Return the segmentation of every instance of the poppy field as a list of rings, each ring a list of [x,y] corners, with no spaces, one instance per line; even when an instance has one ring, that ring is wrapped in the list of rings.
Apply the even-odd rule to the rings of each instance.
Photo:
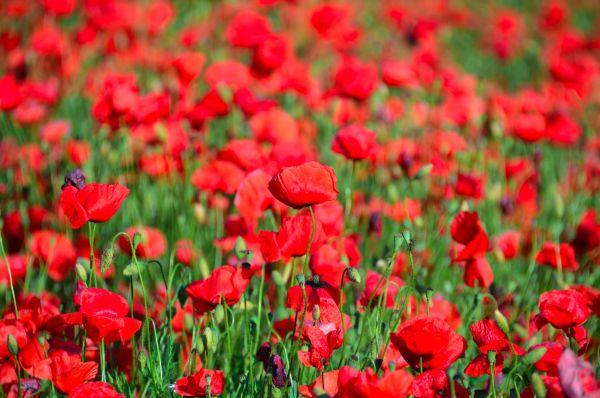
[[[498,397],[600,398],[600,4],[595,0],[468,1],[460,0],[2,0],[0,8],[0,397],[140,398],[144,397],[437,398]]]

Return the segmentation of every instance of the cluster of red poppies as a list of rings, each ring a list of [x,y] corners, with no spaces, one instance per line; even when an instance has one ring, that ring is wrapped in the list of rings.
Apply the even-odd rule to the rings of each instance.
[[[385,397],[444,398],[490,396],[587,398],[600,396],[600,135],[600,9],[595,0],[524,2],[472,2],[433,0],[340,1],[258,0],[245,1],[125,0],[5,0],[0,3],[0,306],[0,395],[10,397],[95,397],[236,396],[364,398]]]

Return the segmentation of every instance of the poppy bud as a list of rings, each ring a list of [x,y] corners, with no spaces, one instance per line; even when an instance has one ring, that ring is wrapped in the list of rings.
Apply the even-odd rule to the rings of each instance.
[[[206,328],[203,333],[203,337],[205,344],[205,348],[212,351],[213,350],[217,347],[218,343],[218,338],[217,336],[212,329],[213,328]]]
[[[102,273],[106,272],[111,265],[113,261],[114,255],[114,247],[112,244],[106,249],[105,249],[103,253],[101,258],[100,269],[101,273]]]
[[[18,344],[16,339],[12,334],[8,334],[7,337],[7,347],[9,351],[13,356],[17,356],[19,351],[19,349]]]
[[[554,197],[554,210],[555,214],[558,218],[562,218],[564,214],[564,202],[561,196],[557,193]]]
[[[275,387],[279,389],[284,387],[287,383],[287,375],[285,371],[285,367],[282,359],[280,355],[276,354],[270,357],[270,372],[272,376],[272,380]]]
[[[425,292],[426,299],[429,303],[432,300],[434,293],[433,289],[432,289],[428,287]]]
[[[523,357],[523,361],[525,364],[532,365],[539,361],[545,354],[547,352],[547,348],[542,346],[535,349],[529,352]]]
[[[141,370],[144,370],[146,366],[147,362],[147,355],[144,351],[140,351],[138,355],[138,362]]]
[[[215,309],[214,314],[214,320],[219,324],[223,322],[225,315],[225,310],[223,306],[222,305],[218,305]]]
[[[247,254],[247,247],[244,239],[240,236],[238,236],[235,242],[234,252],[238,260],[242,260]]]
[[[133,243],[134,249],[138,249],[137,248],[141,242],[142,238],[142,236],[140,232],[135,232],[133,236]]]
[[[75,169],[67,174],[64,179],[64,183],[61,187],[61,189],[65,189],[68,186],[72,186],[80,190],[84,188],[86,184],[86,177],[83,171],[79,169]]]
[[[312,315],[315,322],[318,322],[320,318],[320,309],[319,305],[314,305],[312,312]]]
[[[86,267],[82,264],[78,262],[77,262],[75,266],[77,275],[79,278],[81,280],[85,282],[87,279],[87,272]]]
[[[194,214],[199,224],[205,224],[207,216],[205,207],[202,204],[198,203],[194,205]]]
[[[274,270],[273,272],[272,270],[271,276],[275,285],[279,286],[283,286],[285,285],[285,281],[284,281],[282,276],[281,273],[276,270]]]
[[[430,175],[431,172],[433,168],[433,164],[427,164],[423,166],[422,166],[417,172],[414,177],[415,180],[419,180],[425,178]]]
[[[205,347],[204,343],[202,339],[198,339],[198,340],[195,347],[194,347],[196,352],[200,354],[204,353]]]
[[[531,379],[533,389],[536,397],[544,398],[546,395],[546,388],[543,381],[538,373],[533,373]]]
[[[361,283],[361,278],[360,274],[356,268],[352,267],[347,267],[346,270],[346,274],[348,278],[348,279],[354,283],[359,284]]]
[[[497,325],[500,329],[503,332],[508,336],[510,332],[510,330],[508,322],[506,318],[500,311],[496,309],[494,312],[494,317]]]

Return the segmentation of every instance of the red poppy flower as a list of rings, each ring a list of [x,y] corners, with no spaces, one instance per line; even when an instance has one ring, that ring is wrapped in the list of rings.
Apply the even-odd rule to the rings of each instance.
[[[554,268],[558,268],[559,262],[558,263],[559,258],[556,244],[549,242],[545,242],[536,256],[536,263],[540,265],[545,265]],[[572,246],[567,243],[562,243],[559,245],[560,265],[563,270],[577,270],[579,266],[575,256],[575,252]]]
[[[422,398],[432,398],[442,395],[438,392],[445,390],[448,385],[448,377],[445,371],[435,369],[426,371],[416,376],[412,382],[409,393],[410,396]]]
[[[451,226],[451,235],[454,241],[465,246],[452,261],[463,261],[482,256],[488,250],[489,242],[487,235],[480,223],[478,214],[474,212],[461,211],[453,220]]]
[[[463,355],[467,345],[466,340],[461,336],[455,333],[451,327],[443,320],[436,318],[419,317],[407,321],[401,324],[399,330],[391,335],[391,341],[398,349],[406,361],[413,367],[417,369],[421,366],[425,369],[437,369],[446,370],[457,359]]]
[[[490,369],[490,363],[487,356],[488,351],[493,351],[497,353],[495,369],[496,373],[501,371],[504,363],[504,359],[501,353],[506,351],[513,352],[507,336],[502,332],[494,321],[488,319],[484,319],[474,323],[469,328],[474,340],[478,347],[481,353],[472,361],[468,365],[465,370],[465,374],[472,377],[478,377],[489,373]],[[515,354],[522,355],[526,352],[518,346],[514,345]]]
[[[333,370],[324,373],[319,376],[312,384],[308,385],[304,385],[299,387],[299,392],[303,397],[312,398],[317,398],[320,396],[315,392],[315,388],[325,391],[330,397],[335,397],[338,393],[338,380],[339,370]]]
[[[343,335],[342,330],[329,323],[325,324],[319,323],[314,325],[305,325],[303,329],[303,339],[309,342],[311,347],[306,351],[302,350],[298,351],[298,357],[300,361],[304,366],[313,367],[320,371],[328,364],[332,354],[337,348],[341,347],[343,340]]]
[[[414,379],[411,374],[401,369],[392,371],[386,370],[380,379],[375,372],[370,367],[364,371],[360,371],[344,365],[339,371],[338,376],[338,398],[364,398],[387,397],[400,398],[408,396]]]
[[[136,232],[142,236],[139,244],[136,249],[136,257],[143,259],[152,259],[161,257],[166,249],[167,242],[163,234],[157,229],[150,227],[131,227],[125,231],[132,241]],[[125,253],[131,256],[132,252],[130,241],[126,236],[120,236],[117,241],[120,249]]]
[[[103,382],[92,382],[88,383],[82,384],[72,389],[67,398],[124,398],[125,396],[115,391],[111,385],[107,383]]]
[[[285,204],[296,209],[335,200],[338,194],[337,185],[337,177],[331,167],[323,165],[313,161],[311,161],[298,166],[283,168],[278,174],[273,177],[269,183],[269,190],[274,197]]]
[[[48,230],[44,230],[33,233],[29,245],[31,252],[35,258],[45,264],[47,268],[48,275],[55,281],[63,281],[67,276],[70,270],[74,268],[77,254],[75,248],[67,236]]]
[[[245,218],[250,221],[257,220],[261,218],[264,212],[273,202],[273,197],[268,189],[268,185],[271,178],[265,171],[259,169],[251,172],[242,180],[237,190],[236,195],[234,200],[234,204],[239,213]]]
[[[175,392],[180,395],[185,396],[203,397],[207,395],[207,387],[210,387],[210,391],[211,395],[219,395],[223,393],[225,380],[223,372],[219,370],[214,370],[202,369],[194,374],[177,380],[175,384]]]
[[[495,245],[502,253],[505,260],[509,260],[515,258],[519,254],[519,250],[521,238],[521,234],[516,231],[506,231],[500,235],[495,238]]]
[[[588,319],[590,312],[585,297],[580,293],[572,289],[565,290],[554,290],[542,293],[539,299],[539,306],[540,312],[536,317],[536,324],[540,327],[549,322],[554,327],[560,329],[568,329],[582,324]]]
[[[391,276],[390,280],[387,284],[387,298],[385,295],[385,290],[386,280],[378,273],[376,271],[368,270],[366,277],[366,283],[365,290],[362,292],[357,301],[357,305],[365,308],[370,304],[372,306],[377,306],[382,295],[386,298],[386,302],[382,304],[387,308],[394,308],[399,290],[405,283],[399,277]]]
[[[98,364],[95,362],[82,362],[80,352],[69,353],[63,350],[55,350],[50,353],[50,357],[52,361],[51,367],[52,375],[51,381],[58,390],[66,394],[70,393],[74,388],[96,377],[98,370]]]
[[[63,315],[63,317],[68,324],[75,325],[83,325],[87,332],[87,336],[97,343],[103,339],[107,342],[119,341],[124,342],[128,340],[141,328],[141,321],[126,316],[131,311],[128,302],[122,297],[109,291],[99,288],[87,288],[79,295],[79,312]]]
[[[455,190],[457,195],[459,195],[472,198],[477,200],[483,197],[484,183],[482,179],[472,175],[459,172],[457,178],[455,186]]]
[[[201,315],[214,309],[224,300],[230,306],[238,302],[248,285],[254,273],[253,269],[246,269],[242,267],[237,267],[226,265],[214,269],[208,278],[206,279],[193,282],[186,288],[186,292],[192,301],[195,313]]]
[[[293,216],[285,218],[277,234],[277,243],[280,249],[282,257],[297,257],[306,255],[310,243],[310,254],[316,253],[323,244],[325,237],[321,223],[315,217],[315,223],[313,227],[312,223],[312,219],[310,214],[306,209]]]
[[[118,211],[121,205],[129,193],[129,189],[118,184],[103,184],[91,183],[80,189],[75,186],[69,185],[63,188],[60,198],[60,204],[62,209],[69,219],[72,229],[80,229],[87,221],[96,222],[106,222]]]
[[[339,130],[333,140],[331,148],[333,152],[340,154],[353,161],[367,159],[376,145],[376,133],[358,125],[352,125]]]

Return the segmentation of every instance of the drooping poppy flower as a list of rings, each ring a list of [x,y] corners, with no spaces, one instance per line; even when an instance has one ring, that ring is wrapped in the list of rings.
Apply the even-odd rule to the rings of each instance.
[[[215,396],[223,393],[225,381],[223,372],[219,370],[215,370],[201,369],[201,370],[187,377],[178,379],[175,383],[175,392],[180,395],[185,396],[203,397],[207,395],[207,389],[210,388],[210,394]]]
[[[194,311],[198,316],[215,309],[223,300],[230,306],[238,302],[248,285],[254,273],[254,270],[241,267],[236,267],[228,265],[224,265],[213,270],[207,279],[196,281],[187,286],[186,292],[193,302]]]
[[[369,157],[376,144],[376,133],[358,125],[351,125],[338,131],[333,140],[331,148],[333,152],[340,154],[352,161],[363,160]]]
[[[60,204],[62,209],[67,216],[73,229],[79,229],[88,221],[100,223],[108,221],[119,209],[121,205],[129,193],[129,189],[118,184],[101,184],[93,183],[83,186],[81,184],[73,185],[69,183],[70,179],[67,176],[60,198]]]
[[[464,354],[467,345],[466,340],[455,332],[445,321],[437,318],[418,317],[402,323],[398,331],[391,335],[391,341],[398,349],[404,358],[412,367],[418,369],[421,365],[423,369],[435,369],[446,370],[457,359]]]
[[[454,241],[465,246],[458,255],[454,257],[453,261],[463,261],[477,257],[480,257],[488,250],[489,242],[488,238],[480,222],[478,214],[474,212],[461,211],[453,220],[451,226],[451,235]]]
[[[313,161],[311,161],[298,166],[284,168],[277,174],[273,177],[269,183],[269,190],[274,197],[283,203],[293,208],[298,209],[334,200],[336,199],[338,194],[337,185],[337,176],[331,167],[323,165]]]
[[[115,391],[113,387],[109,384],[104,382],[90,382],[88,383],[82,384],[76,387],[69,392],[68,398],[123,398],[126,396]]]
[[[79,294],[79,311],[74,313],[62,315],[67,324],[76,325],[83,325],[87,332],[87,336],[97,343],[103,339],[106,342],[121,341],[123,343],[131,338],[141,328],[141,322],[133,318],[127,317],[130,311],[129,303],[121,296],[101,288],[86,288]]]
[[[572,246],[567,243],[561,243],[558,248],[553,242],[545,242],[536,256],[536,263],[540,265],[545,265],[556,269],[559,265],[559,256],[560,258],[560,265],[563,270],[570,270],[574,271],[578,269],[578,263],[575,257],[575,252]]]
[[[585,297],[578,291],[571,289],[565,290],[552,290],[541,294],[539,300],[539,308],[540,312],[536,317],[536,324],[540,327],[549,322],[554,327],[560,329],[568,329],[582,324],[588,319],[590,312]]]
[[[485,288],[489,287],[492,283],[494,279],[494,274],[487,260],[483,256],[478,258],[473,258],[466,261],[463,279],[466,285],[470,287],[475,287],[477,286]]]

